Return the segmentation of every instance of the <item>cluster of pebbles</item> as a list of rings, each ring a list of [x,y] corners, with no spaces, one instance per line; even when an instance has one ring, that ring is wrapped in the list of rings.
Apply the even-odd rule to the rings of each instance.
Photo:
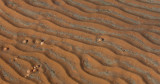
[[[35,40],[34,43],[37,44],[43,45],[44,44],[44,40]],[[22,43],[24,44],[26,44],[30,41],[26,40],[23,40]]]
[[[43,45],[44,44],[44,40],[35,40],[34,43],[37,44]],[[8,51],[9,49],[9,47],[3,47],[2,50],[4,51]],[[30,41],[26,40],[23,40],[22,43],[24,44],[26,44]]]
[[[31,68],[33,69],[28,69],[27,71],[27,75],[26,73],[25,77],[29,77],[32,73],[35,73],[39,71],[40,65],[36,65]],[[44,44],[44,40],[35,40],[34,43],[36,44],[43,45]],[[3,51],[8,51],[9,49],[9,47],[5,46],[3,47],[2,48]],[[30,41],[28,40],[23,40],[22,43],[24,44],[26,44]],[[16,57],[12,60],[15,61],[19,58],[17,57]]]
[[[24,76],[26,77],[30,76],[30,74],[34,73],[39,71],[40,65],[37,65],[33,66],[33,68],[28,70],[27,69],[27,74]]]

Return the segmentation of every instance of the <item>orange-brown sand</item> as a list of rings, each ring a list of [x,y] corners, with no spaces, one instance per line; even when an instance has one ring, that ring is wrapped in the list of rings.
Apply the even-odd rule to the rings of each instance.
[[[0,0],[0,84],[160,84],[160,0]]]

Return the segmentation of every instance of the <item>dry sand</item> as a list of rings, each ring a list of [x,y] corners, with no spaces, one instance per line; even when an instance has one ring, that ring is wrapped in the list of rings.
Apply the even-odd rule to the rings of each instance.
[[[160,84],[160,0],[0,0],[0,70],[0,84]]]

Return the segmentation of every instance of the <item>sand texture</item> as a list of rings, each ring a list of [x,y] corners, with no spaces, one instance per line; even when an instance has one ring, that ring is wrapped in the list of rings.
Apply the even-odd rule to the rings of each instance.
[[[0,84],[160,84],[160,0],[0,0]]]

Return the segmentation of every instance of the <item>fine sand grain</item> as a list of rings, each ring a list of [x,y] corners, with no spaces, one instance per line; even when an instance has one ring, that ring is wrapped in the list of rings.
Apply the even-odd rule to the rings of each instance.
[[[160,0],[0,0],[0,84],[160,84]]]

